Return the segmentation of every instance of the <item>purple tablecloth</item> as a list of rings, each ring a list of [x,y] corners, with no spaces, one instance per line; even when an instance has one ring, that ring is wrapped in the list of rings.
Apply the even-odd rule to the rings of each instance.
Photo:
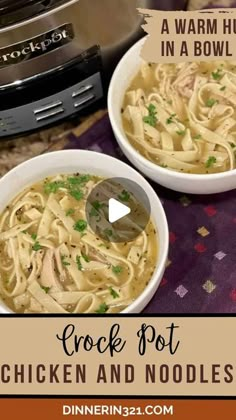
[[[170,248],[168,265],[162,283],[153,299],[145,310],[145,313],[236,313],[236,195],[234,191],[222,194],[207,196],[188,196],[165,189],[156,184],[152,184],[163,204],[168,219],[170,234]],[[105,116],[90,129],[80,137],[70,136],[66,149],[76,148],[92,150],[100,152],[126,160],[118,146],[113,135],[108,116]]]

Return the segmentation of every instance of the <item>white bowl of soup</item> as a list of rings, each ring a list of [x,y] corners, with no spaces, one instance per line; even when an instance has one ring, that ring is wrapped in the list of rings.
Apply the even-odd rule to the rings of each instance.
[[[68,150],[46,154],[27,161],[11,171],[0,180],[0,251],[1,255],[0,278],[1,313],[94,313],[101,314],[122,312],[127,313],[137,313],[143,310],[155,293],[163,276],[168,250],[168,226],[163,208],[155,192],[142,176],[126,164],[110,156],[89,151]],[[96,185],[103,180],[121,176],[125,178],[138,184],[146,193],[150,201],[151,213],[148,224],[138,237],[127,243],[113,243],[109,238],[110,232],[104,240],[91,230],[85,211],[87,197]],[[92,215],[97,217],[97,212],[104,207],[102,202],[95,202]],[[124,199],[127,200],[127,193],[123,192]]]
[[[235,161],[236,151],[236,68],[235,63],[220,61],[208,63],[181,63],[177,65],[145,63],[140,57],[141,49],[145,41],[145,37],[133,46],[122,59],[115,70],[109,89],[108,100],[109,115],[114,134],[122,150],[129,160],[145,175],[156,182],[168,188],[185,193],[203,194],[218,193],[236,188],[236,165]]]

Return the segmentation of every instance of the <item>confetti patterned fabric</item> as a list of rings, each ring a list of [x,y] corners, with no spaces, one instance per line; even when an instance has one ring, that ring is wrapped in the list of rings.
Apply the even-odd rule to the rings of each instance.
[[[164,277],[160,286],[153,299],[144,311],[151,314],[155,313],[236,313],[236,191],[226,193],[206,196],[188,196],[165,189],[156,184],[151,183],[162,202],[168,219],[170,234],[170,246],[169,259]],[[92,150],[104,153],[126,161],[115,140],[107,114],[91,128],[79,138],[70,136],[66,149],[72,149],[76,148]]]
[[[191,0],[189,1],[188,2],[188,10],[204,9],[217,8],[225,8],[230,7],[234,8],[236,6],[236,2],[232,0]]]

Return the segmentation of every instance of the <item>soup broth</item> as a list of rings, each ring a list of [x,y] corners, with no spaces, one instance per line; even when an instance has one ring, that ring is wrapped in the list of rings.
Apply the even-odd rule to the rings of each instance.
[[[130,142],[138,152],[154,163],[168,169],[186,173],[207,174],[222,172],[235,169],[236,135],[236,62],[215,61],[208,63],[203,62],[195,63],[163,64],[143,64],[139,72],[131,83],[125,95],[122,111],[122,115],[124,130]]]
[[[72,175],[62,175],[41,181],[19,194],[7,207],[2,214],[0,220],[0,294],[5,303],[16,313],[116,313],[121,311],[133,302],[141,293],[149,282],[154,271],[158,253],[157,236],[153,223],[149,222],[145,230],[133,242],[119,243],[114,243],[98,238],[90,228],[86,220],[86,200],[93,187],[103,180],[97,177],[86,175],[76,174]]]

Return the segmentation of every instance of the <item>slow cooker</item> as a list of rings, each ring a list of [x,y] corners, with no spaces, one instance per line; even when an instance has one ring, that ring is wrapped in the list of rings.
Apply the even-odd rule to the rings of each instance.
[[[118,60],[128,47],[144,34],[141,27],[142,19],[137,11],[137,7],[152,8],[160,7],[160,1],[150,0],[46,0],[41,1],[23,0],[0,0],[0,138],[19,135],[25,132],[36,130],[74,115],[103,97],[111,73]]]

